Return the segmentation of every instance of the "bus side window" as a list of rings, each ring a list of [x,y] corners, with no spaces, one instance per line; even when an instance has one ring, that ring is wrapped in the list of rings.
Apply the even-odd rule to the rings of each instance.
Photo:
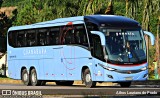
[[[66,32],[65,39],[65,44],[73,44],[74,43],[73,38],[73,32],[72,34],[73,30],[68,30],[70,31]]]
[[[37,40],[37,45],[39,46],[43,46],[47,44],[47,40],[46,36],[48,29],[40,29],[39,31],[38,29]]]
[[[75,44],[79,44],[85,46],[89,47],[88,46],[88,42],[85,28],[84,29],[84,25],[75,25],[75,35],[74,40],[75,38]]]
[[[92,35],[90,31],[99,31],[98,26],[95,24],[91,22],[88,22],[87,20],[86,25],[89,38],[90,46],[92,55],[93,53],[94,55],[93,50],[93,42]]]
[[[46,45],[45,32],[40,32],[39,34],[38,32],[37,38],[37,42],[38,46],[42,46]]]
[[[25,46],[25,42],[24,37],[25,33],[22,31],[21,31],[17,33],[17,41],[16,45],[17,47],[21,47]]]
[[[27,46],[35,46],[36,44],[36,38],[35,33],[27,33]]]
[[[74,44],[75,43],[74,38],[74,31],[72,26],[66,26],[62,27],[66,29],[63,29],[63,31],[61,39],[61,44]]]
[[[15,40],[16,36],[16,32],[13,31],[8,33],[9,34],[8,37],[8,41],[10,46],[15,47],[16,47],[16,38]]]
[[[48,31],[47,34],[47,43],[50,45],[58,45],[59,43],[59,37],[60,31],[59,27],[54,27],[56,28],[51,28],[49,33]]]

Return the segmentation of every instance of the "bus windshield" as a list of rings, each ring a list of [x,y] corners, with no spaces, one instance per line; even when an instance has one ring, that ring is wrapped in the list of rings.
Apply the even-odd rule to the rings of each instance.
[[[146,62],[146,48],[142,30],[132,29],[113,29],[101,28],[101,33],[102,31],[105,35],[106,39],[106,51],[108,56],[108,60],[112,63],[121,64],[125,64],[141,63]]]

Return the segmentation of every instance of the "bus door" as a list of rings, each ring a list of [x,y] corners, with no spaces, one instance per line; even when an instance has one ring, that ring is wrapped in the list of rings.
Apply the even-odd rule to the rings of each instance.
[[[103,51],[100,39],[101,38],[97,35],[92,34],[92,45],[91,43],[92,51],[92,55],[94,58],[94,62],[93,60],[94,64],[95,72],[94,74],[96,81],[103,81],[104,77],[104,69],[100,66],[103,65],[105,63]]]

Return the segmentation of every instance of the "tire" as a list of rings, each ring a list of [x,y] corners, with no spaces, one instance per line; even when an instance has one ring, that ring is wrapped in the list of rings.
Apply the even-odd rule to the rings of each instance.
[[[28,75],[27,69],[23,69],[21,75],[21,79],[24,84],[24,85],[29,86],[30,84],[29,73]]]
[[[96,86],[96,82],[94,81],[92,81],[91,74],[89,68],[88,68],[84,70],[83,73],[83,80],[85,84],[86,87],[91,88]]]
[[[131,82],[121,82],[119,83],[121,87],[130,87],[131,86]]]
[[[30,73],[31,73],[30,76],[31,85],[34,86],[40,86],[41,85],[41,81],[37,80],[37,74],[35,69],[32,69]]]

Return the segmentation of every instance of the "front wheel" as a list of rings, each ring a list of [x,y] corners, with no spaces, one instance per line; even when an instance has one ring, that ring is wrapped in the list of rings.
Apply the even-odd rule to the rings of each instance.
[[[94,87],[96,86],[96,82],[94,81],[92,81],[91,74],[89,68],[88,68],[84,70],[83,73],[83,78],[82,78],[85,84],[85,86],[89,88]]]
[[[41,81],[37,80],[37,74],[35,69],[32,69],[31,71],[30,78],[32,87],[33,86],[37,86],[41,85]]]
[[[130,87],[131,86],[131,82],[121,82],[119,83],[121,87]]]

